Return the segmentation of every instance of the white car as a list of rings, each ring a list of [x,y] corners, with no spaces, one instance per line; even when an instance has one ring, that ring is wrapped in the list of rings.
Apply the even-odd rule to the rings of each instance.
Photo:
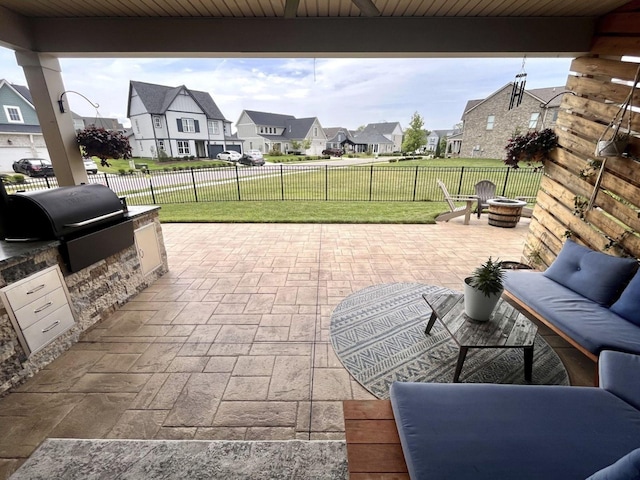
[[[84,158],[83,160],[86,172],[89,174],[97,174],[98,170],[98,168],[96,162],[91,159]]]
[[[256,149],[253,149],[248,151],[244,153],[246,153],[251,156],[255,158],[263,158],[263,155],[261,151]]]
[[[224,151],[217,154],[217,159],[221,160],[225,160],[235,162],[239,161],[242,155],[238,152],[234,151]]]

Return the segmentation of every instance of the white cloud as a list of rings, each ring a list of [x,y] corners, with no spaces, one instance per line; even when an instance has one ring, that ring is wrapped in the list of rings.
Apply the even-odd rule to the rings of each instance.
[[[317,116],[323,126],[345,126],[350,128],[376,121],[398,121],[405,127],[416,110],[425,118],[425,127],[431,129],[448,128],[459,121],[467,100],[485,97],[513,79],[520,70],[522,58],[468,59],[409,59],[405,58],[361,59],[336,58],[332,59],[175,59],[116,58],[112,59],[60,59],[66,89],[77,91],[100,105],[98,111],[101,116],[115,116],[125,122],[129,81],[134,80],[172,86],[185,85],[191,89],[209,92],[227,118],[235,123],[243,109],[263,110],[303,117]],[[528,88],[565,85],[571,59],[537,59],[527,59],[525,66],[528,76]],[[0,77],[15,83],[26,85],[22,69],[17,66],[13,51],[0,48]],[[95,109],[80,97],[72,94],[67,97],[71,108],[78,113],[87,116],[96,115]]]

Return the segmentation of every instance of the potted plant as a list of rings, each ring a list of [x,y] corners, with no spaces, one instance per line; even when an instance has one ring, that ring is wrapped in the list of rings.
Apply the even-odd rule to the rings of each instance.
[[[122,133],[115,131],[110,131],[93,126],[89,126],[77,134],[77,143],[81,146],[85,156],[93,157],[94,156],[100,158],[101,164],[103,166],[109,167],[108,159],[118,159],[120,158],[127,159],[131,158],[131,147],[128,140]]]
[[[506,165],[515,169],[519,168],[519,162],[524,161],[530,166],[534,163],[542,163],[548,158],[549,154],[558,144],[558,138],[552,129],[545,129],[540,131],[531,131],[524,134],[515,134],[508,142],[505,148],[507,152],[504,162]],[[542,167],[536,167],[537,169]]]
[[[494,261],[491,256],[489,259],[479,267],[474,270],[472,276],[465,278],[464,297],[465,314],[473,320],[482,321],[488,321],[503,291],[503,283],[504,271],[502,268],[502,263],[498,260]]]

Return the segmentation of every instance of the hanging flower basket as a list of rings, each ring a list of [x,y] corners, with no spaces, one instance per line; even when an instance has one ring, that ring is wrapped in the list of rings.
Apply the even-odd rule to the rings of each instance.
[[[525,162],[530,165],[537,163],[543,163],[548,157],[550,152],[557,147],[558,142],[558,138],[552,129],[545,129],[541,131],[533,131],[520,135],[516,135],[510,138],[506,148],[507,154],[504,163],[509,166],[515,169],[519,168],[519,162]]]
[[[110,166],[107,159],[118,159],[120,158],[127,159],[131,158],[131,147],[128,140],[122,133],[115,131],[110,131],[92,126],[80,131],[77,135],[77,141],[83,152],[83,156],[97,157],[100,158],[102,166]]]

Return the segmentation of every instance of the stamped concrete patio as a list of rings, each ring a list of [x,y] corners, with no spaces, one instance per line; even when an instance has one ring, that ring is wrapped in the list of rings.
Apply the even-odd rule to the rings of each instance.
[[[169,257],[170,272],[107,319],[86,333],[80,342],[22,386],[0,400],[0,478],[6,478],[46,437],[172,439],[338,439],[344,438],[341,400],[374,398],[349,376],[334,354],[329,339],[329,320],[333,307],[352,292],[377,283],[413,281],[460,289],[465,276],[489,256],[519,261],[529,222],[523,219],[515,229],[488,227],[486,216],[464,227],[460,218],[438,225],[214,224],[163,224],[164,238]],[[594,366],[556,336],[541,328],[541,332],[563,359],[575,385],[593,384]]]

